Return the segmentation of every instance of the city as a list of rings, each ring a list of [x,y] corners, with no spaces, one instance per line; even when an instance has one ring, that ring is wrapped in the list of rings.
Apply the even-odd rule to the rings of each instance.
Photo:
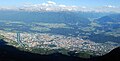
[[[27,48],[25,49],[34,48],[39,48],[52,49],[50,50],[55,49],[53,50],[58,49],[59,49],[63,48],[70,51],[76,51],[76,53],[82,51],[89,51],[91,54],[96,53],[94,54],[101,56],[99,55],[103,55],[110,52],[111,50],[119,46],[119,44],[110,42],[102,43],[96,43],[92,41],[88,40],[83,40],[82,38],[78,37],[73,37],[69,36],[68,38],[68,36],[60,35],[55,35],[48,33],[24,33],[26,32],[22,33],[17,33],[2,31],[1,29],[0,34],[2,35],[7,39],[6,41],[10,43],[12,42],[10,41],[14,41],[19,44],[15,45],[13,45],[12,43],[12,45],[16,47],[22,47],[20,46]]]

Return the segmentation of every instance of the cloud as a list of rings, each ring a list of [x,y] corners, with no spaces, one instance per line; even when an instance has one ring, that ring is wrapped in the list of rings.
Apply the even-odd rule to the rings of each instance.
[[[52,1],[47,1],[47,3],[42,3],[43,6],[52,6],[56,5],[56,3]]]
[[[37,4],[33,4],[27,5],[27,6],[23,8],[23,10],[30,11],[79,11],[88,12],[92,11],[97,12],[120,12],[120,7],[118,7],[111,5],[107,5],[99,7],[92,7],[92,8],[84,6],[74,6],[76,5],[69,6],[61,4],[57,4],[56,2],[51,1],[47,1],[47,3]]]
[[[16,10],[14,11],[19,10],[17,7],[13,7],[9,6],[10,7],[4,6],[5,7],[1,6],[0,5],[0,10]]]
[[[52,1],[47,1],[47,3],[38,4],[34,4],[22,5],[24,6],[20,8],[20,10],[31,11],[76,11],[78,7],[76,6],[67,6],[62,4],[58,4]]]
[[[104,7],[111,8],[116,8],[116,7],[111,5],[107,5]]]
[[[45,2],[47,3],[35,4],[26,4],[20,7],[15,8],[17,7],[13,8],[9,7],[0,7],[0,10],[18,10],[22,11],[20,10],[27,11],[77,11],[88,12],[92,11],[97,12],[119,12],[120,14],[120,7],[117,7],[112,5],[108,5],[97,7],[93,7],[79,6],[72,5],[70,6],[62,4],[57,4],[56,2],[50,1]]]
[[[120,7],[109,5],[104,5],[106,6],[95,7],[97,8],[92,8],[92,11],[101,12],[115,12],[120,13]]]
[[[82,6],[83,9],[84,7],[84,9],[88,7]]]
[[[59,7],[66,7],[66,5],[59,5]]]
[[[52,1],[47,1],[48,4],[56,5],[56,3]]]

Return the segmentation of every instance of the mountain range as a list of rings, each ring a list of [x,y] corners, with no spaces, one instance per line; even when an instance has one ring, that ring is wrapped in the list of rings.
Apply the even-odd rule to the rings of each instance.
[[[77,22],[82,23],[86,23],[86,24],[90,23],[89,18],[97,18],[102,17],[109,14],[110,13],[104,13],[90,12],[78,12],[80,11],[75,12],[63,11],[56,12],[52,11],[44,12],[36,12],[22,11],[18,11],[4,10],[0,10],[0,15],[1,13],[0,18],[0,20],[4,20],[17,21],[22,21],[33,22],[38,21],[36,22],[41,22],[56,23],[70,23],[68,22],[72,23],[76,23]]]

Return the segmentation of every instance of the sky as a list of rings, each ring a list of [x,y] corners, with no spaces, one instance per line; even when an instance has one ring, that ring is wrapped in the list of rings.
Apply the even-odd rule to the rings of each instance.
[[[57,3],[58,4],[70,5],[83,6],[91,7],[102,6],[110,5],[115,6],[120,6],[120,0],[0,0],[0,6],[20,6],[27,3],[35,4],[39,4],[44,3],[48,1],[53,1]]]
[[[50,11],[54,10],[61,11],[59,10],[63,11],[62,10],[76,11],[74,10],[83,11],[89,11],[104,12],[120,12],[120,0],[0,0],[0,9],[19,9],[31,11],[47,10]]]

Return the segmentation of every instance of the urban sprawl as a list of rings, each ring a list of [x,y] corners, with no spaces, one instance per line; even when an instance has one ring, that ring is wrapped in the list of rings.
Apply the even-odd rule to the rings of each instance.
[[[20,45],[22,45],[29,48],[30,47],[42,48],[57,49],[64,48],[70,51],[76,51],[74,50],[79,51],[85,51],[100,52],[98,53],[103,54],[107,53],[116,47],[118,46],[116,45],[117,43],[108,42],[102,43],[96,43],[92,41],[88,40],[84,40],[80,37],[65,36],[63,35],[55,35],[48,33],[17,33],[2,31],[1,29],[0,34],[2,35],[8,39],[10,39],[5,41],[10,42],[9,40],[15,41],[16,42]]]

